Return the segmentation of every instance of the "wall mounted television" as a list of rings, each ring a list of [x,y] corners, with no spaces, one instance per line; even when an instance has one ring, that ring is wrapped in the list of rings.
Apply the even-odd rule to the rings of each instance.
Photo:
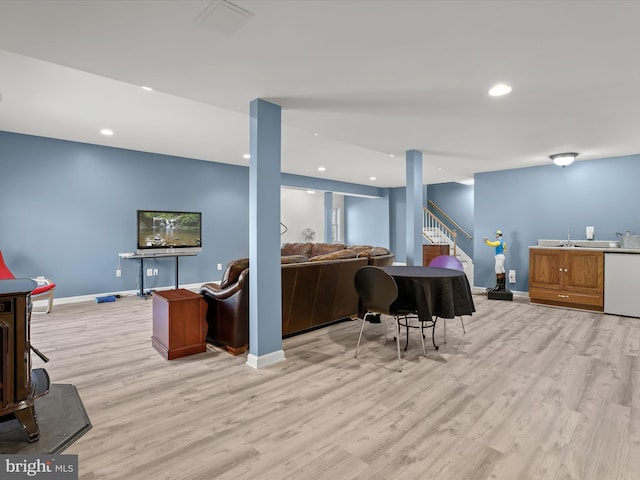
[[[137,254],[176,253],[194,253],[202,251],[202,212],[185,212],[150,210],[137,210]]]

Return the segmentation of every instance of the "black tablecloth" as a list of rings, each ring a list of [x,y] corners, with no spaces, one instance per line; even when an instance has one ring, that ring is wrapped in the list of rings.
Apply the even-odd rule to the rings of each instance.
[[[391,307],[392,311],[396,308],[417,310],[420,320],[424,322],[433,321],[433,317],[448,318],[465,315],[471,315],[475,310],[470,286],[467,277],[463,271],[442,268],[415,266],[384,266],[380,268],[393,277],[398,287],[398,297]]]

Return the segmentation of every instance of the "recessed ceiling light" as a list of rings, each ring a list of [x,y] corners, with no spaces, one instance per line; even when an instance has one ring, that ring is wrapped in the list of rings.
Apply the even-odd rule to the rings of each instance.
[[[249,159],[251,158],[250,154],[244,154],[243,157],[245,159]]]
[[[322,166],[321,166],[316,169],[321,172],[322,172],[326,171],[326,167]]]
[[[146,86],[142,86],[141,88],[146,91],[152,91],[154,90],[150,87]]]
[[[319,134],[315,132],[313,134],[314,136],[318,136]]]
[[[394,157],[394,154],[389,154],[390,157]]]
[[[100,133],[105,136],[112,136],[114,135],[114,131],[110,129],[106,128],[104,128],[100,130]]]
[[[375,176],[371,176],[369,179],[372,181],[375,181],[376,179],[376,177]]]
[[[315,194],[316,192],[313,190],[307,190],[307,193],[311,195]]]
[[[502,96],[508,94],[512,91],[512,89],[509,85],[503,84],[498,84],[494,86],[488,92],[490,96]]]

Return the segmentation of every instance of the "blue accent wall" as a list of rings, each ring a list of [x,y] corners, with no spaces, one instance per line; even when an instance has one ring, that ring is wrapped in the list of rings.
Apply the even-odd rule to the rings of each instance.
[[[249,170],[244,167],[10,133],[0,131],[0,247],[10,268],[19,276],[44,275],[58,282],[57,298],[137,289],[137,261],[118,259],[117,253],[136,250],[136,209],[160,209],[203,212],[203,253],[180,259],[180,284],[195,284],[221,278],[215,264],[249,256]],[[482,236],[493,238],[496,228],[502,229],[508,246],[506,268],[517,270],[517,283],[509,288],[518,291],[528,291],[528,247],[541,239],[565,239],[569,228],[573,239],[584,239],[586,226],[594,225],[596,240],[617,240],[616,232],[640,234],[640,206],[636,189],[640,172],[640,155],[576,162],[565,169],[552,165],[476,174],[474,188],[452,183],[426,186],[427,195],[466,229],[468,212],[473,209],[474,286],[491,288],[495,283],[493,251],[482,243]],[[381,198],[345,197],[345,241],[352,244],[361,243],[389,246],[400,263],[405,259],[405,188],[383,189],[282,174],[282,183],[299,187],[373,195]],[[162,259],[158,261],[160,277],[145,277],[149,288],[174,285],[174,259]],[[122,278],[114,274],[119,261],[122,268]]]
[[[640,202],[638,202],[637,187],[640,176],[640,155],[575,162],[564,169],[553,165],[475,174],[474,263],[474,286],[491,287],[495,284],[493,249],[483,244],[482,237],[495,238],[495,229],[502,229],[507,246],[505,269],[516,269],[517,283],[508,287],[514,291],[528,291],[528,247],[537,244],[538,239],[565,239],[570,228],[572,240],[586,240],[586,226],[594,226],[596,240],[617,240],[616,233],[628,230],[635,234],[640,234]]]
[[[395,253],[395,261],[400,262],[405,262],[406,258],[406,189],[403,187],[391,189],[389,196],[390,198],[390,220],[389,218],[391,236],[390,241],[390,250]]]
[[[7,263],[16,276],[30,277],[43,275],[57,282],[57,298],[138,289],[138,260],[119,260],[118,253],[136,251],[136,209],[148,209],[203,212],[203,251],[195,257],[180,258],[180,284],[191,284],[219,279],[222,272],[216,271],[216,264],[248,256],[248,168],[229,165],[4,132],[0,132],[0,247]],[[156,259],[160,274],[156,277],[145,277],[146,287],[173,286],[175,259]],[[122,268],[122,277],[115,277],[118,261]],[[154,261],[145,260],[146,268],[154,267]]]
[[[349,196],[344,196],[345,222],[344,230],[345,236],[345,244],[352,245],[368,245],[379,246],[390,248],[389,215],[389,189],[384,189],[382,198],[368,198]]]
[[[216,269],[216,264],[226,265],[232,259],[249,257],[249,169],[244,167],[0,131],[0,247],[7,263],[15,275],[25,277],[43,275],[57,282],[56,298],[137,290],[139,261],[119,259],[118,253],[136,251],[136,210],[141,209],[201,211],[203,220],[203,250],[195,257],[180,258],[180,284],[196,284],[220,279],[223,272]],[[388,189],[287,174],[281,175],[283,185],[360,195],[368,195],[381,198],[357,198],[350,208],[345,204],[345,224],[351,231],[354,242],[387,246],[389,242],[389,224]],[[145,278],[145,288],[172,287],[175,281],[175,259],[145,260],[145,268],[158,268],[160,276]],[[116,277],[117,266],[121,266],[122,276]]]

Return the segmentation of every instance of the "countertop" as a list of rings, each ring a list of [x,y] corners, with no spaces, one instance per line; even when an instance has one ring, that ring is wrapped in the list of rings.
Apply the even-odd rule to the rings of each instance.
[[[568,241],[564,240],[539,240],[537,245],[528,247],[531,249],[541,249],[564,250],[590,250],[601,251],[609,253],[621,253],[640,254],[640,248],[622,248],[618,247],[619,243],[615,240],[605,241],[576,240],[572,240],[573,246],[563,246]],[[615,244],[615,247],[609,246]]]

